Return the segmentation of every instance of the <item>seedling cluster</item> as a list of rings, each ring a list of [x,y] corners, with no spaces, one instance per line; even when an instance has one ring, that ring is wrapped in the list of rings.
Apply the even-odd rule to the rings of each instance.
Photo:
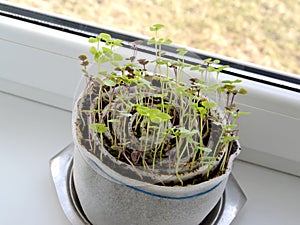
[[[126,59],[114,49],[123,45],[122,40],[112,38],[109,34],[103,33],[96,37],[88,39],[92,45],[90,51],[98,68],[98,75],[91,75],[87,69],[89,62],[87,56],[83,55],[79,56],[87,82],[84,95],[90,100],[81,108],[81,118],[87,117],[89,122],[86,132],[88,137],[86,142],[89,150],[102,160],[104,148],[118,160],[151,174],[175,175],[177,184],[194,183],[196,179],[186,181],[185,174],[206,168],[200,178],[209,179],[215,168],[219,168],[220,173],[224,172],[230,155],[234,149],[234,143],[238,138],[238,118],[245,112],[240,112],[236,105],[235,100],[237,95],[247,93],[246,89],[236,87],[242,80],[219,80],[220,72],[228,67],[219,65],[220,60],[207,59],[200,65],[190,65],[185,62],[185,56],[188,52],[184,47],[177,50],[178,56],[176,60],[167,58],[162,46],[171,44],[172,40],[159,37],[158,33],[164,26],[159,23],[150,27],[154,34],[147,44],[154,45],[155,54],[153,59],[138,58],[138,48],[142,41],[132,43],[132,56]],[[215,83],[209,84],[210,76],[214,76]],[[95,138],[99,140],[100,146],[94,142]],[[154,69],[150,70],[150,65],[154,65]],[[211,100],[209,96],[213,96],[215,100]],[[114,69],[108,70],[108,65]],[[221,111],[222,104],[226,106]],[[197,74],[192,76],[188,74]]]

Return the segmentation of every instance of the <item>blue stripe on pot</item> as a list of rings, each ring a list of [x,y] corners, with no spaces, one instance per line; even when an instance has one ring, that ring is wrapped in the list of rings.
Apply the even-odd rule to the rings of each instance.
[[[97,163],[90,159],[89,159],[99,170],[112,180],[117,183],[125,186],[136,191],[152,196],[165,199],[176,200],[182,200],[189,199],[201,196],[206,194],[212,191],[218,187],[223,181],[223,180],[218,183],[214,186],[206,191],[202,192],[192,195],[180,197],[175,197],[163,195],[152,193],[138,188],[127,184],[113,177],[104,171]]]

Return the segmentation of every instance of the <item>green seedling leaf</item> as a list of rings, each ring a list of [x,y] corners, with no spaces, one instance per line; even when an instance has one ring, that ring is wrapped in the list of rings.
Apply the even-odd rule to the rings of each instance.
[[[250,112],[246,112],[240,111],[239,110],[238,115],[248,115],[252,113]]]
[[[229,91],[233,90],[236,86],[234,85],[229,84],[225,84],[224,87],[226,89]]]
[[[187,48],[180,48],[176,50],[178,53],[178,55],[183,56],[188,52],[186,49]]]
[[[232,116],[235,118],[235,119],[242,115],[248,115],[251,113],[249,112],[242,112],[240,111],[236,113]]]
[[[145,106],[137,105],[135,105],[137,111],[140,115],[145,116],[149,116],[149,108]]]
[[[120,39],[114,39],[113,42],[114,45],[117,46],[122,46],[122,42],[124,42]]]
[[[198,70],[202,67],[199,65],[194,66],[190,67],[190,70],[194,71],[195,70],[199,71]]]
[[[100,75],[107,76],[108,74],[108,72],[106,71],[99,71],[98,74]]]
[[[212,58],[208,58],[204,60],[204,62],[209,64],[212,63]]]
[[[234,83],[241,83],[243,81],[239,79],[237,79],[232,82]]]
[[[108,130],[108,126],[107,128],[106,125],[102,123],[93,123],[89,125],[90,129],[91,129],[96,132],[99,133],[103,133],[107,131]]]
[[[164,43],[164,39],[162,38],[160,38],[156,40],[156,42],[159,46],[160,45]]]
[[[237,136],[224,136],[223,139],[224,142],[227,143],[231,142],[232,141],[238,140],[240,138]]]
[[[237,124],[224,124],[223,123],[222,128],[226,130],[231,130],[237,128]]]
[[[212,152],[212,149],[207,147],[203,147],[197,146],[195,148],[196,151],[202,150],[201,151],[209,153],[210,152]]]
[[[113,52],[110,48],[104,47],[102,47],[102,49],[103,53],[108,54],[112,54]]]
[[[163,44],[170,45],[172,42],[172,40],[168,38],[164,40]]]
[[[215,68],[212,66],[208,66],[207,69],[208,72],[213,72],[217,71],[216,68]]]
[[[222,65],[224,66],[220,66],[217,68],[217,72],[220,72],[227,68],[229,68],[229,66],[227,65]]]
[[[247,94],[249,92],[244,88],[240,88],[238,92],[240,94]]]
[[[232,84],[232,81],[230,80],[223,80],[222,83],[231,84]]]
[[[151,45],[156,43],[156,39],[153,37],[147,41],[147,45]]]
[[[106,80],[103,80],[103,84],[110,87],[113,87],[117,84],[112,80],[108,79],[104,79]]]
[[[155,116],[161,113],[162,112],[158,109],[154,108],[150,108],[146,107],[148,108],[148,112],[149,116]]]
[[[169,95],[166,93],[162,93],[164,94],[154,94],[153,97],[156,98],[163,98]]]
[[[188,138],[193,136],[194,135],[198,133],[198,131],[194,129],[194,130],[191,131],[189,130],[184,127],[179,127],[181,128],[178,128],[180,135],[180,137],[184,138]]]
[[[239,79],[235,79],[237,80],[223,80],[222,83],[227,84],[241,83],[243,81]]]
[[[93,46],[90,48],[90,52],[93,56],[94,55],[98,52],[95,46]]]
[[[164,113],[160,112],[162,113],[158,114],[158,117],[163,121],[167,121],[173,118],[171,117],[173,116],[168,115],[170,114]]]
[[[215,102],[204,101],[200,103],[207,109],[213,108],[217,106]]]
[[[99,42],[99,38],[98,37],[94,38],[96,37],[90,37],[88,40],[89,43],[94,43]]]
[[[106,33],[100,33],[98,37],[103,40],[107,42],[111,40],[111,35],[110,35]]]
[[[155,60],[156,63],[160,65],[166,64],[167,60],[161,59],[159,58]]]
[[[158,117],[150,117],[150,121],[157,124],[159,124],[163,121]]]
[[[168,120],[172,118],[169,114],[161,112],[160,110],[155,108],[156,109],[148,109],[148,115],[151,121],[152,122],[156,123],[160,123]]]
[[[150,31],[157,31],[163,28],[165,26],[162,24],[155,24],[150,27]]]
[[[207,114],[207,110],[206,109],[202,107],[198,107],[198,110],[201,116],[203,116]]]

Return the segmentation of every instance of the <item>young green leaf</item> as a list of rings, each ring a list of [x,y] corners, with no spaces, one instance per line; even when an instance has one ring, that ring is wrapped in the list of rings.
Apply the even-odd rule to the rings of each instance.
[[[111,40],[111,35],[110,35],[106,33],[100,33],[99,38],[107,42],[110,40]]]
[[[151,45],[156,43],[156,39],[153,37],[147,41],[147,45]]]
[[[102,49],[103,53],[108,54],[112,54],[113,52],[110,48],[104,47],[102,47]]]
[[[93,56],[94,55],[98,52],[95,46],[91,46],[93,47],[90,47],[90,52]]]
[[[207,109],[213,108],[217,106],[215,102],[204,101],[200,103]]]
[[[240,88],[238,92],[240,94],[247,94],[249,92],[244,88]]]
[[[135,106],[138,113],[143,116],[148,116],[149,114],[149,108],[148,107],[136,104]]]
[[[99,133],[103,133],[107,131],[108,130],[108,126],[107,128],[106,125],[102,123],[93,123],[89,125],[90,129],[91,129],[96,132]]]
[[[120,39],[114,39],[113,41],[113,45],[116,46],[122,46],[122,42],[124,42]]]
[[[157,31],[163,28],[165,26],[162,24],[155,24],[150,27],[150,31]]]
[[[197,151],[201,150],[201,151],[209,153],[210,152],[212,152],[212,149],[207,147],[196,146],[195,149]]]
[[[232,141],[238,140],[240,138],[237,136],[224,136],[223,139],[224,142],[227,143],[231,142]]]
[[[176,50],[178,53],[178,55],[183,56],[188,52],[186,49],[187,48],[180,48]]]
[[[204,62],[209,64],[212,63],[212,58],[208,58],[204,60]]]
[[[172,40],[168,38],[164,40],[163,43],[163,44],[170,45],[172,42]]]
[[[191,71],[196,70],[198,70],[202,67],[200,65],[196,65],[191,67],[190,68]]]
[[[114,87],[116,84],[113,80],[109,79],[105,79],[104,81],[103,79],[103,84],[110,87]]]
[[[98,37],[94,38],[96,37],[90,37],[88,40],[89,43],[94,43],[99,42],[99,38]]]

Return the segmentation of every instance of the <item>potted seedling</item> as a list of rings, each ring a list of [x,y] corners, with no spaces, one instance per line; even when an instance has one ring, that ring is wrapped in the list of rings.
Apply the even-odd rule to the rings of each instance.
[[[185,62],[186,49],[180,47],[177,51],[177,58],[170,57],[162,50],[163,45],[171,45],[171,40],[159,37],[158,32],[164,25],[156,24],[149,29],[156,35],[148,41],[148,45],[153,45],[155,50],[154,55],[150,58],[138,58],[138,41],[131,44],[132,55],[126,58],[118,51],[124,43],[120,40],[112,38],[109,34],[103,33],[88,40],[92,46],[90,50],[97,68],[97,74],[92,75],[88,70],[89,62],[88,57],[84,55],[79,56],[86,81],[85,87],[75,104],[73,114],[73,134],[75,147],[73,173],[75,186],[80,203],[88,219],[95,225],[138,225],[145,224],[178,225],[187,224],[196,225],[200,223],[221,198],[234,160],[240,151],[237,122],[239,117],[243,113],[238,110],[235,101],[237,95],[246,93],[246,89],[236,87],[241,80],[219,80],[220,72],[227,67],[219,65],[219,60],[207,59],[198,65],[190,65]]]

